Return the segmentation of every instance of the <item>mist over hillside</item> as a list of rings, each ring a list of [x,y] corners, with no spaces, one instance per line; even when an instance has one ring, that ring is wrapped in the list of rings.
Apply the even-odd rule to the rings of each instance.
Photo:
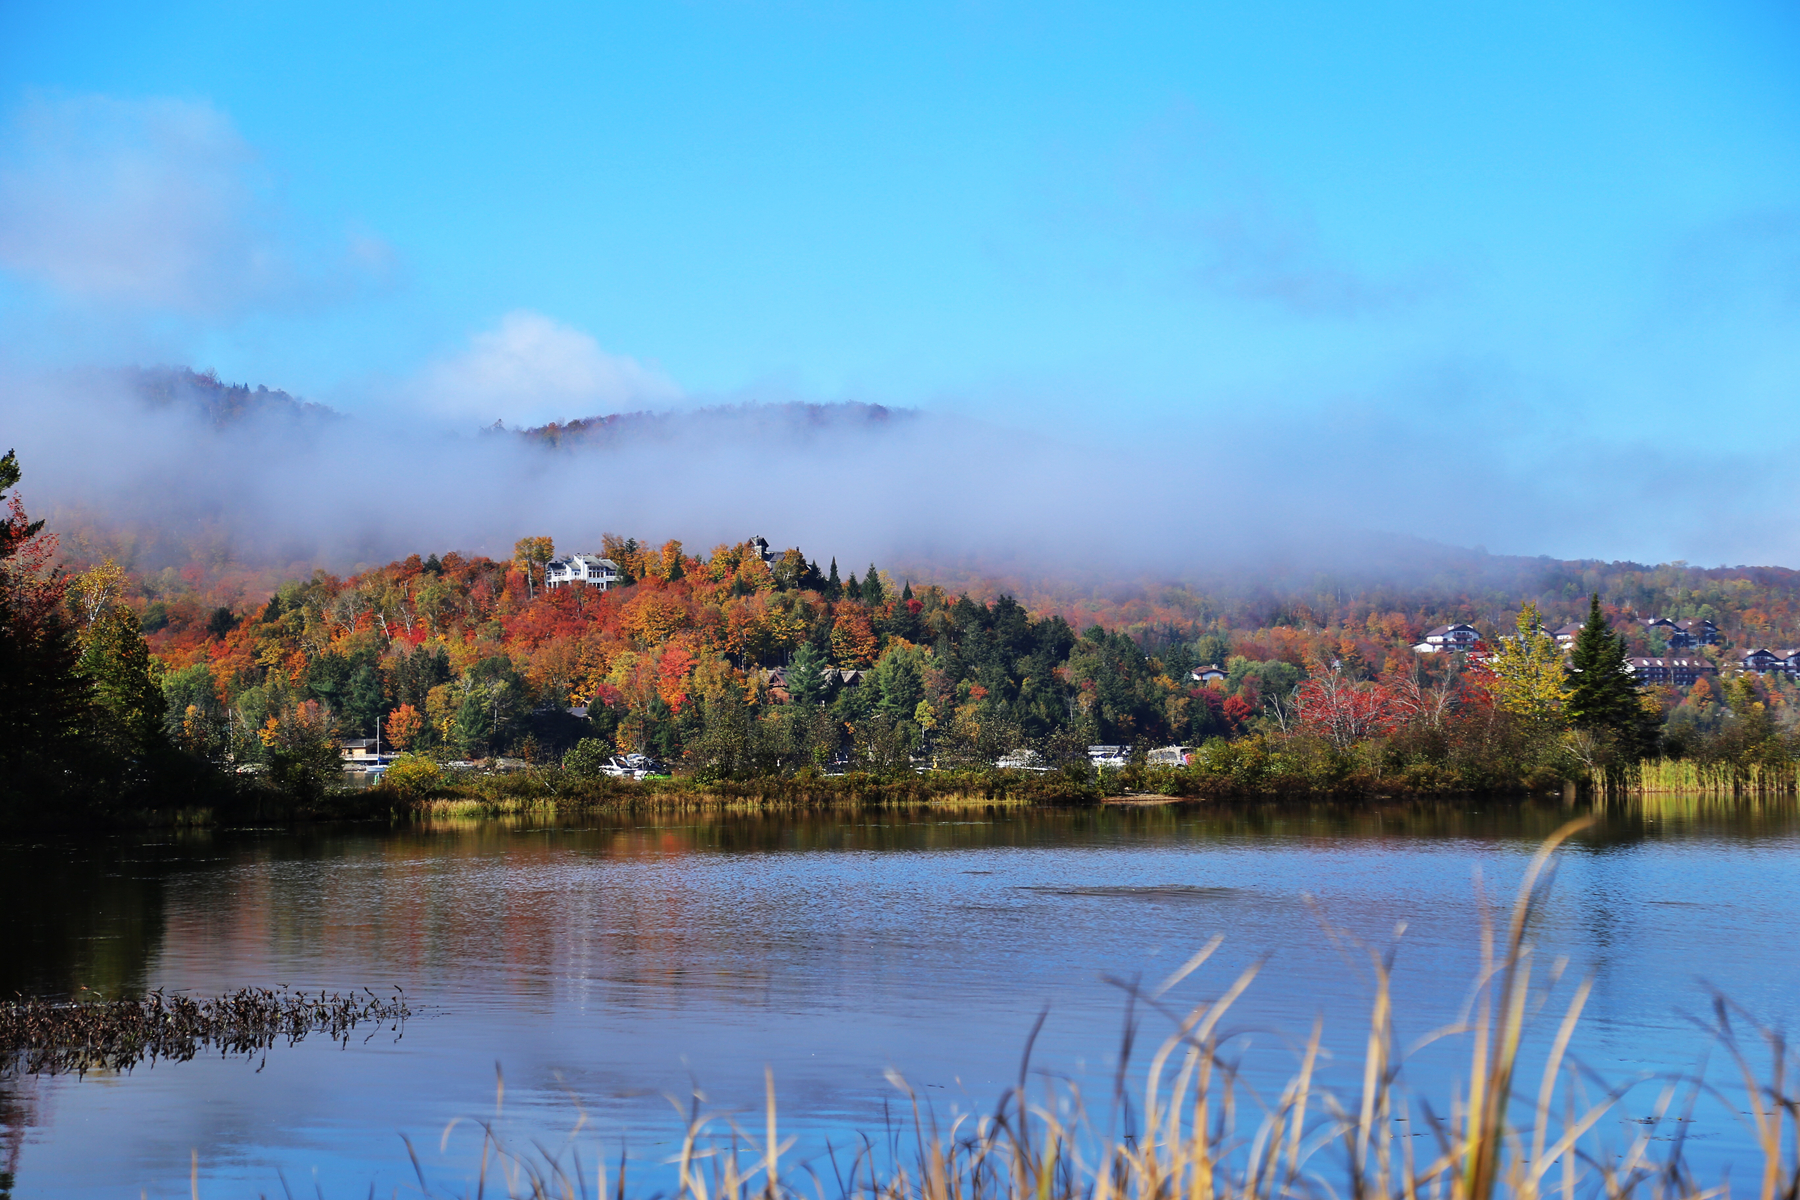
[[[145,573],[196,563],[304,573],[316,567],[342,572],[423,552],[451,550],[506,558],[518,537],[551,535],[562,550],[594,549],[605,532],[684,541],[692,553],[757,534],[852,570],[868,562],[984,596],[1011,590],[1075,612],[1084,596],[1127,602],[1169,584],[1219,595],[1281,597],[1390,593],[1394,606],[1554,592],[1599,564],[1504,555],[1371,527],[1354,496],[1332,505],[1298,474],[1289,479],[1251,478],[1261,464],[1215,455],[1197,462],[1175,446],[1127,454],[941,413],[856,403],[756,403],[594,415],[523,429],[495,426],[458,432],[342,413],[270,387],[234,384],[178,367],[34,379],[14,389],[3,440],[21,451],[27,500],[52,517],[74,562],[110,554]]]
[[[297,399],[281,389],[272,390],[264,385],[230,384],[221,382],[215,372],[198,373],[189,368],[163,367],[134,370],[125,374],[126,385],[141,398],[149,409],[169,411],[202,419],[217,430],[243,421],[284,422],[307,425],[342,420],[344,416],[327,406]]]
[[[164,370],[33,378],[16,384],[6,413],[7,443],[18,447],[27,472],[26,495],[60,522],[117,533],[146,567],[186,561],[196,552],[248,562],[318,563],[338,570],[435,547],[502,555],[521,535],[550,535],[563,547],[595,546],[607,530],[709,545],[761,533],[784,545],[817,546],[848,559],[979,564],[996,571],[1087,569],[1110,573],[1190,573],[1199,568],[1332,562],[1350,529],[1301,516],[1277,496],[1248,497],[1160,456],[1155,462],[941,413],[858,404],[745,404],[595,416],[530,429],[451,432],[392,419],[344,415],[266,387],[228,386],[207,375]]]

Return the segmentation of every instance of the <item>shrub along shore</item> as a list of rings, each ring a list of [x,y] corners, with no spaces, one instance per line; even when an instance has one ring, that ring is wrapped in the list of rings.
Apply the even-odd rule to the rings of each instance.
[[[100,827],[196,827],[351,821],[401,822],[449,817],[555,816],[590,812],[703,813],[797,813],[848,809],[980,810],[1032,807],[1094,807],[1112,803],[1192,803],[1255,807],[1324,801],[1354,807],[1427,800],[1523,800],[1552,794],[1573,801],[1619,795],[1557,779],[1538,787],[1467,787],[1453,777],[1405,772],[1383,774],[1352,766],[1322,773],[1317,762],[1283,760],[1277,755],[1235,752],[1229,756],[1180,768],[1142,766],[1104,772],[995,770],[932,771],[897,775],[857,772],[714,780],[690,776],[627,778],[576,775],[553,765],[503,773],[451,771],[430,763],[370,787],[329,789],[302,797],[254,784],[202,804],[113,814]],[[1703,797],[1721,801],[1795,798],[1796,773],[1791,769],[1660,760],[1644,764],[1640,782],[1629,795]],[[34,828],[67,827],[71,822],[37,822]]]
[[[860,809],[978,810],[1027,807],[1095,807],[1110,803],[1189,803],[1254,807],[1320,802],[1356,807],[1431,800],[1619,799],[1630,795],[1785,801],[1800,796],[1800,774],[1790,762],[1657,760],[1644,762],[1626,787],[1547,774],[1519,780],[1413,764],[1388,770],[1382,762],[1289,738],[1278,742],[1253,739],[1204,747],[1186,767],[1152,766],[1139,761],[1115,770],[972,769],[826,774],[813,771],[741,778],[710,778],[697,774],[633,778],[575,773],[553,764],[503,772],[452,768],[424,758],[403,757],[373,786],[332,786],[296,791],[275,786],[263,776],[211,776],[183,795],[145,806],[43,808],[0,815],[0,835],[41,832],[105,832],[125,828],[196,828],[353,821],[390,823],[446,817],[489,817],[617,812],[770,813]]]

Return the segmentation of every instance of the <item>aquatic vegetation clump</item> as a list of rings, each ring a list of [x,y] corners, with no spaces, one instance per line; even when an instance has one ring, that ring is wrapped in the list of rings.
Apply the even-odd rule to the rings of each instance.
[[[293,1045],[316,1033],[346,1045],[353,1031],[372,1024],[399,1033],[411,1010],[401,989],[386,999],[369,990],[338,994],[248,987],[219,997],[195,998],[156,991],[137,999],[61,1002],[29,997],[0,1003],[0,1074],[85,1074],[91,1071],[128,1071],[143,1062],[191,1060],[202,1052],[217,1050],[221,1057],[254,1056],[279,1043]]]

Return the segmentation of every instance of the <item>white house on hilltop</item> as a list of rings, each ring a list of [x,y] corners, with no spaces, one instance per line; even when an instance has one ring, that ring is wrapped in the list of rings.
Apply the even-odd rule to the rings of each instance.
[[[551,589],[572,584],[588,586],[604,591],[618,582],[620,575],[617,565],[611,560],[588,554],[576,554],[549,560],[545,570],[545,588]]]
[[[1468,651],[1480,640],[1480,633],[1471,625],[1459,623],[1435,627],[1426,633],[1423,641],[1412,647],[1417,652],[1424,653]]]

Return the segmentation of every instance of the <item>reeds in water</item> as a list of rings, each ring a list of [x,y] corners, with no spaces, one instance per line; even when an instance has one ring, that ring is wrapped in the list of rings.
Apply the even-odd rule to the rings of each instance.
[[[345,994],[247,988],[219,997],[197,998],[153,992],[139,999],[60,1002],[29,998],[0,1003],[0,1073],[85,1075],[89,1071],[127,1071],[143,1062],[191,1060],[203,1051],[216,1050],[223,1056],[252,1056],[282,1042],[292,1045],[316,1033],[345,1044],[355,1029],[372,1023],[397,1033],[411,1012],[402,990],[387,999],[367,990]]]
[[[1660,759],[1643,763],[1637,789],[1646,794],[1670,793],[1718,795],[1758,798],[1800,795],[1800,764],[1792,760],[1739,762],[1731,761],[1706,762],[1688,759],[1677,760]]]
[[[1483,929],[1484,966],[1467,1020],[1436,1035],[1466,1035],[1471,1043],[1467,1082],[1435,1104],[1412,1095],[1403,1084],[1404,1053],[1396,1046],[1389,960],[1366,950],[1376,983],[1358,1090],[1342,1095],[1319,1087],[1316,1070],[1324,1053],[1317,1024],[1301,1048],[1297,1070],[1278,1096],[1259,1094],[1242,1079],[1225,1017],[1257,973],[1247,969],[1217,998],[1182,1012],[1168,1007],[1168,993],[1217,949],[1216,940],[1155,991],[1131,990],[1131,1002],[1166,1014],[1175,1026],[1136,1083],[1127,1084],[1131,1021],[1110,1111],[1094,1120],[1076,1084],[1047,1078],[1034,1096],[1026,1069],[988,1115],[958,1117],[946,1128],[899,1077],[889,1077],[912,1103],[902,1128],[863,1138],[860,1150],[782,1169],[795,1141],[779,1136],[773,1078],[759,1129],[747,1129],[689,1108],[673,1169],[672,1200],[1310,1200],[1725,1200],[1731,1183],[1697,1180],[1683,1162],[1684,1115],[1670,1111],[1679,1090],[1666,1088],[1652,1117],[1621,1143],[1609,1144],[1607,1121],[1629,1089],[1598,1085],[1575,1066],[1570,1049],[1590,987],[1580,984],[1555,1021],[1541,1073],[1520,1079],[1521,1048],[1547,994],[1528,939],[1556,847],[1593,819],[1565,825],[1544,844],[1530,864],[1504,930]],[[421,1194],[619,1200],[637,1194],[622,1157],[614,1169],[579,1149],[585,1114],[562,1146],[518,1150],[502,1137],[498,1098],[494,1120],[482,1122],[480,1154],[457,1191],[439,1190],[408,1141]],[[1745,1192],[1766,1200],[1793,1200],[1800,1192],[1795,1143],[1800,1095],[1790,1084],[1788,1046],[1775,1034],[1759,1030],[1771,1067],[1760,1077],[1737,1038],[1728,1004],[1719,1003],[1715,1033],[1743,1078],[1740,1096],[1761,1159]]]

